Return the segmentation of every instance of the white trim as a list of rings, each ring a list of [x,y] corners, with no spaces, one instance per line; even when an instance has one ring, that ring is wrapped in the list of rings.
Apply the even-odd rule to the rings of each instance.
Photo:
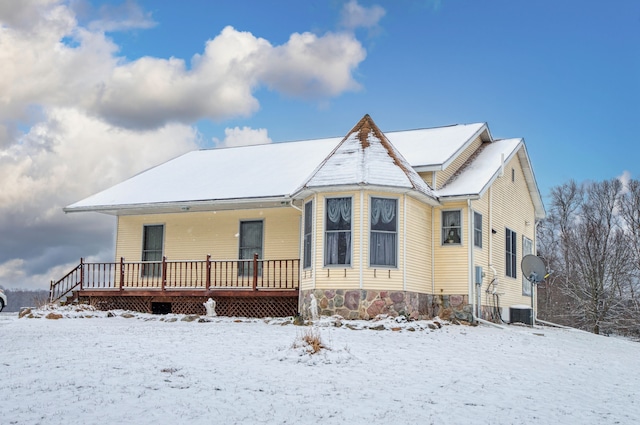
[[[407,273],[406,252],[407,252],[406,248],[407,242],[406,243],[407,237],[407,200],[406,193],[403,197],[403,247],[402,263],[403,283],[403,290],[406,291],[407,289]]]
[[[360,255],[359,262],[360,262],[359,267],[359,288],[363,290],[364,284],[363,271],[364,247],[363,243],[364,235],[364,207],[363,209],[364,201],[364,190],[360,189],[360,244],[359,251]]]
[[[318,215],[317,210],[319,205],[317,201],[318,194],[314,194],[313,200],[314,204],[313,227],[313,231],[312,240],[314,252],[313,258],[313,262],[314,266],[312,268],[312,289],[316,289],[317,282],[316,281],[317,275],[315,271],[319,268],[322,263],[323,259],[320,259],[320,264],[318,264],[318,260],[316,254],[315,256],[316,251],[315,251],[317,240],[316,241],[317,227],[317,217]]]
[[[464,246],[463,231],[463,214],[461,208],[452,208],[450,209],[444,209],[440,210],[441,215],[440,222],[439,236],[440,242],[440,246]],[[446,212],[451,212],[456,211],[460,214],[460,233],[459,231],[460,243],[450,243],[448,244],[444,243],[443,233],[442,231],[445,226],[444,225],[443,214]]]
[[[315,206],[314,199],[311,199],[303,203],[303,209],[301,217],[302,218],[301,223],[302,245],[301,249],[303,262],[302,266],[302,270],[305,271],[312,270],[314,267],[314,232],[315,228],[314,224],[315,218]],[[306,219],[305,215],[307,206],[311,202],[311,231],[310,235],[311,241],[310,240],[311,249],[309,261],[309,267],[305,266],[306,259],[305,252],[305,237],[306,235],[305,230],[306,224]]]

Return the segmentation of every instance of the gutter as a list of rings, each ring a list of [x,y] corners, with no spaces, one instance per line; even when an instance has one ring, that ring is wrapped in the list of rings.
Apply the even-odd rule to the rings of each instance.
[[[84,206],[75,207],[71,206],[62,208],[65,213],[88,212],[101,212],[105,213],[132,210],[169,210],[173,209],[180,210],[197,210],[201,208],[204,210],[211,207],[220,206],[241,205],[245,204],[247,205],[265,203],[280,203],[273,206],[284,206],[292,203],[292,198],[285,196],[277,196],[275,197],[263,197],[234,199],[212,200],[187,201],[171,202],[162,202],[131,204]]]

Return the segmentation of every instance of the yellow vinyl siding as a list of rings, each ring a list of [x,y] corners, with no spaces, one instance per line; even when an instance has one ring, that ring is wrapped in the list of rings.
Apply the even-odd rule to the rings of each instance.
[[[432,250],[431,235],[432,207],[424,204],[410,197],[407,197],[406,219],[407,223],[406,232],[406,290],[414,292],[427,293],[432,293]]]
[[[428,172],[420,172],[418,173],[421,178],[432,188],[433,188],[433,178],[434,172],[430,171]]]
[[[435,183],[438,189],[442,188],[447,182],[460,168],[475,152],[479,148],[482,143],[481,137],[478,137],[459,155],[454,159],[452,163],[443,170],[439,172],[437,172],[435,177],[436,181]]]
[[[159,214],[135,216],[119,216],[118,221],[118,233],[116,251],[116,260],[123,256],[126,261],[140,261],[142,253],[142,236],[143,226],[147,224],[164,224],[164,255],[170,260],[204,260],[209,253],[214,260],[232,260],[238,258],[239,250],[238,242],[239,222],[246,220],[264,220],[263,232],[263,258],[268,259],[294,259],[299,258],[300,211],[290,208],[207,212],[192,212],[173,214]]]
[[[434,240],[434,259],[435,295],[460,294],[468,294],[469,270],[468,259],[469,247],[468,208],[466,202],[451,202],[439,207],[434,210],[434,227],[432,233]],[[448,210],[460,210],[461,214],[462,232],[462,243],[458,245],[443,245],[441,236],[442,226],[442,211]]]
[[[497,292],[504,293],[500,300],[501,307],[507,308],[511,305],[518,304],[530,305],[531,298],[522,294],[522,274],[520,266],[522,255],[522,239],[523,235],[535,242],[535,231],[534,206],[528,190],[523,172],[518,156],[514,156],[504,167],[504,175],[496,180],[491,189],[493,217],[493,228],[497,232],[492,236],[492,263],[496,270],[499,284]],[[516,278],[506,277],[506,228],[516,232]],[[515,173],[515,181],[512,183],[512,168]],[[491,276],[490,272],[487,276]]]

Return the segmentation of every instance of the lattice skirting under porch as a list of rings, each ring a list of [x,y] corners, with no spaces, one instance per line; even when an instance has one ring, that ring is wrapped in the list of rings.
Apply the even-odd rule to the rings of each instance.
[[[112,296],[108,297],[98,296],[81,297],[77,300],[82,303],[87,303],[100,310],[126,310],[147,313],[164,313],[204,315],[206,311],[203,303],[207,301],[208,297],[174,297]],[[257,298],[235,297],[212,297],[216,302],[216,312],[218,316],[239,317],[285,317],[297,315],[298,307],[298,301],[297,297],[263,297]]]

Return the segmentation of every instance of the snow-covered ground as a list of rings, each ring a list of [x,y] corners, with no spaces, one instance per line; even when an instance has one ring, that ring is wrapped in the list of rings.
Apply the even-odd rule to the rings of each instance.
[[[217,318],[209,322],[183,321],[184,316],[156,316],[118,312],[111,318],[103,312],[65,312],[60,320],[19,318],[16,314],[0,314],[0,424],[372,424],[393,423],[440,424],[634,424],[640,422],[640,343],[570,330],[510,326],[504,330],[482,325],[478,327],[446,324],[434,331],[432,322],[398,323],[389,319],[376,322],[341,322],[325,318],[312,327],[295,326],[282,319],[272,320]],[[301,339],[311,333],[319,336],[328,348],[310,356]],[[71,318],[86,315],[92,318]]]

